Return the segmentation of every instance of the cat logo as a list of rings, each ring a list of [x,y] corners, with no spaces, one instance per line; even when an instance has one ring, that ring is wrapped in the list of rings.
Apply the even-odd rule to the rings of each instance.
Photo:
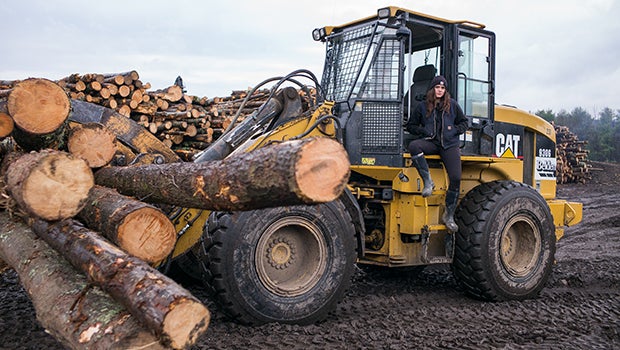
[[[495,146],[495,155],[500,158],[517,158],[519,155],[519,149],[520,135],[508,134],[502,134],[500,133],[496,135]]]

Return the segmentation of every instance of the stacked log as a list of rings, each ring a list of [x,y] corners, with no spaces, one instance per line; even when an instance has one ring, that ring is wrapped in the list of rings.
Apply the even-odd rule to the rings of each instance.
[[[46,150],[41,152],[24,154],[13,161],[7,167],[4,179],[7,192],[28,215],[49,220],[59,220],[72,217],[84,208],[90,191],[94,184],[94,177],[92,172],[85,161],[64,152],[50,150]]]
[[[71,99],[81,101],[112,109],[120,115],[133,120],[150,132],[185,161],[191,161],[195,155],[209,146],[220,137],[232,121],[234,116],[239,112],[238,123],[261,106],[267,99],[270,93],[268,89],[257,90],[248,99],[242,109],[239,109],[248,94],[248,90],[233,90],[229,96],[211,98],[194,96],[185,93],[182,86],[174,85],[162,89],[152,90],[150,83],[143,83],[140,79],[138,72],[132,71],[110,74],[90,73],[84,74],[74,73],[55,82],[65,90]],[[12,88],[20,81],[0,81],[0,98],[3,90]],[[2,112],[0,108],[0,139],[2,136]]]
[[[34,222],[33,231],[47,243],[64,256],[71,265],[86,275],[90,281],[108,293],[126,307],[132,314],[157,335],[164,345],[177,349],[189,348],[207,328],[210,320],[210,315],[206,307],[186,290],[138,258],[131,256],[104,240],[96,233],[82,226],[79,222],[70,219],[52,223],[39,219]]]
[[[130,197],[121,195],[115,190],[95,185],[91,190],[86,202],[84,209],[77,214],[77,218],[87,226],[100,233],[112,242],[130,254],[147,262],[155,264],[161,261],[171,253],[176,243],[176,232],[174,226],[165,214],[158,208]]]
[[[84,160],[92,168],[97,168],[105,166],[112,161],[117,152],[116,137],[109,129],[102,124],[98,123],[77,124],[70,129],[67,142],[67,148],[70,153]]]
[[[590,171],[592,167],[588,158],[589,151],[586,149],[587,141],[582,141],[578,139],[577,135],[571,132],[568,127],[555,125],[556,137],[556,157],[557,161],[556,170],[556,180],[558,184],[573,183],[585,183],[592,179]]]
[[[16,83],[8,90],[6,100],[0,104],[0,112],[9,114],[15,125],[12,131],[12,136],[20,145],[26,151],[36,150],[48,147],[61,147],[67,130],[67,124],[70,108],[70,101],[65,91],[56,84],[46,79],[37,79],[31,78]],[[10,122],[3,127],[5,133],[10,127]]]
[[[32,301],[38,320],[43,327],[68,349],[161,349],[165,348],[150,331],[146,328],[124,307],[99,288],[92,285],[85,276],[77,272],[62,256],[45,242],[37,237],[29,227],[22,222],[11,220],[6,212],[0,212],[0,257],[8,262],[19,274],[21,283]]]

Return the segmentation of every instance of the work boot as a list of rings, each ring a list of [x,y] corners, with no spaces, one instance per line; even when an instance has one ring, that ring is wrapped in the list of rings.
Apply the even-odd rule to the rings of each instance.
[[[423,153],[413,156],[412,159],[413,164],[418,171],[423,181],[424,185],[422,192],[422,197],[429,197],[432,193],[434,186],[434,184],[431,178],[428,165]]]
[[[455,211],[458,199],[459,191],[448,190],[446,194],[446,207],[442,216],[442,219],[448,230],[452,233],[458,232],[458,225],[455,223],[454,216]]]

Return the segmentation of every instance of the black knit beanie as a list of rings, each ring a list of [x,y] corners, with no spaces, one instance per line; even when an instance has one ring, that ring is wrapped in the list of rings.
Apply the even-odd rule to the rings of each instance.
[[[445,78],[443,76],[439,75],[434,77],[429,86],[429,90],[434,88],[437,85],[441,84],[447,88],[447,82]]]

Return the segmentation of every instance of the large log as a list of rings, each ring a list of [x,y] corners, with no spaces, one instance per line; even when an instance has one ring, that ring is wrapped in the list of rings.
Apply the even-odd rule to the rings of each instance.
[[[183,163],[103,168],[95,173],[96,184],[116,188],[119,192],[154,203],[162,203],[185,207],[215,210],[245,210],[308,203],[328,202],[337,198],[343,191],[349,176],[349,161],[344,148],[336,141],[326,138],[313,138],[301,140],[284,142],[255,150],[251,152],[234,155],[224,160],[200,163]]]
[[[48,220],[58,220],[75,216],[86,204],[86,200],[89,192],[94,185],[94,179],[92,171],[88,166],[85,161],[65,152],[49,150],[39,152],[24,154],[9,164],[4,175],[4,179],[7,191],[19,206],[23,210],[30,215]]]
[[[99,168],[109,163],[113,158],[116,152],[116,137],[112,132],[100,123],[88,123],[76,125],[72,127],[69,133],[67,144],[69,152],[85,160],[91,168]]]
[[[196,342],[197,338],[207,329],[210,319],[210,314],[206,307],[186,290],[141,260],[126,253],[102,238],[96,233],[84,227],[76,220],[68,219],[52,223],[42,220],[35,220],[32,227],[35,233],[63,255],[73,266],[84,273],[92,283],[100,287],[123,305],[146,326],[158,335],[163,344],[175,348],[187,348]]]
[[[173,224],[161,210],[138,200],[121,195],[115,190],[99,186],[95,186],[91,191],[86,205],[77,217],[88,227],[100,233],[124,250],[130,254],[150,263],[155,263],[160,261],[170,254],[176,242],[176,231]]]
[[[62,147],[67,129],[67,121],[70,103],[66,93],[56,84],[48,80],[32,78],[18,82],[9,91],[8,98],[0,99],[0,113],[6,113],[11,117],[11,121],[6,120],[6,125],[1,126],[4,134],[11,129],[13,138],[25,151],[40,150],[46,148],[57,148]]]
[[[54,82],[46,79],[40,79],[31,78],[22,81],[16,84],[9,95],[8,100],[8,110],[18,128],[30,134],[37,135],[48,134],[58,129],[67,119],[69,115],[70,105],[70,101],[66,92]]]
[[[62,256],[34,234],[30,228],[21,222],[12,221],[6,212],[0,212],[0,257],[8,262],[20,276],[20,281],[32,301],[38,320],[45,329],[67,348],[74,349],[163,349],[157,338],[142,326],[127,310],[99,288],[91,285],[84,275],[79,274]]]

